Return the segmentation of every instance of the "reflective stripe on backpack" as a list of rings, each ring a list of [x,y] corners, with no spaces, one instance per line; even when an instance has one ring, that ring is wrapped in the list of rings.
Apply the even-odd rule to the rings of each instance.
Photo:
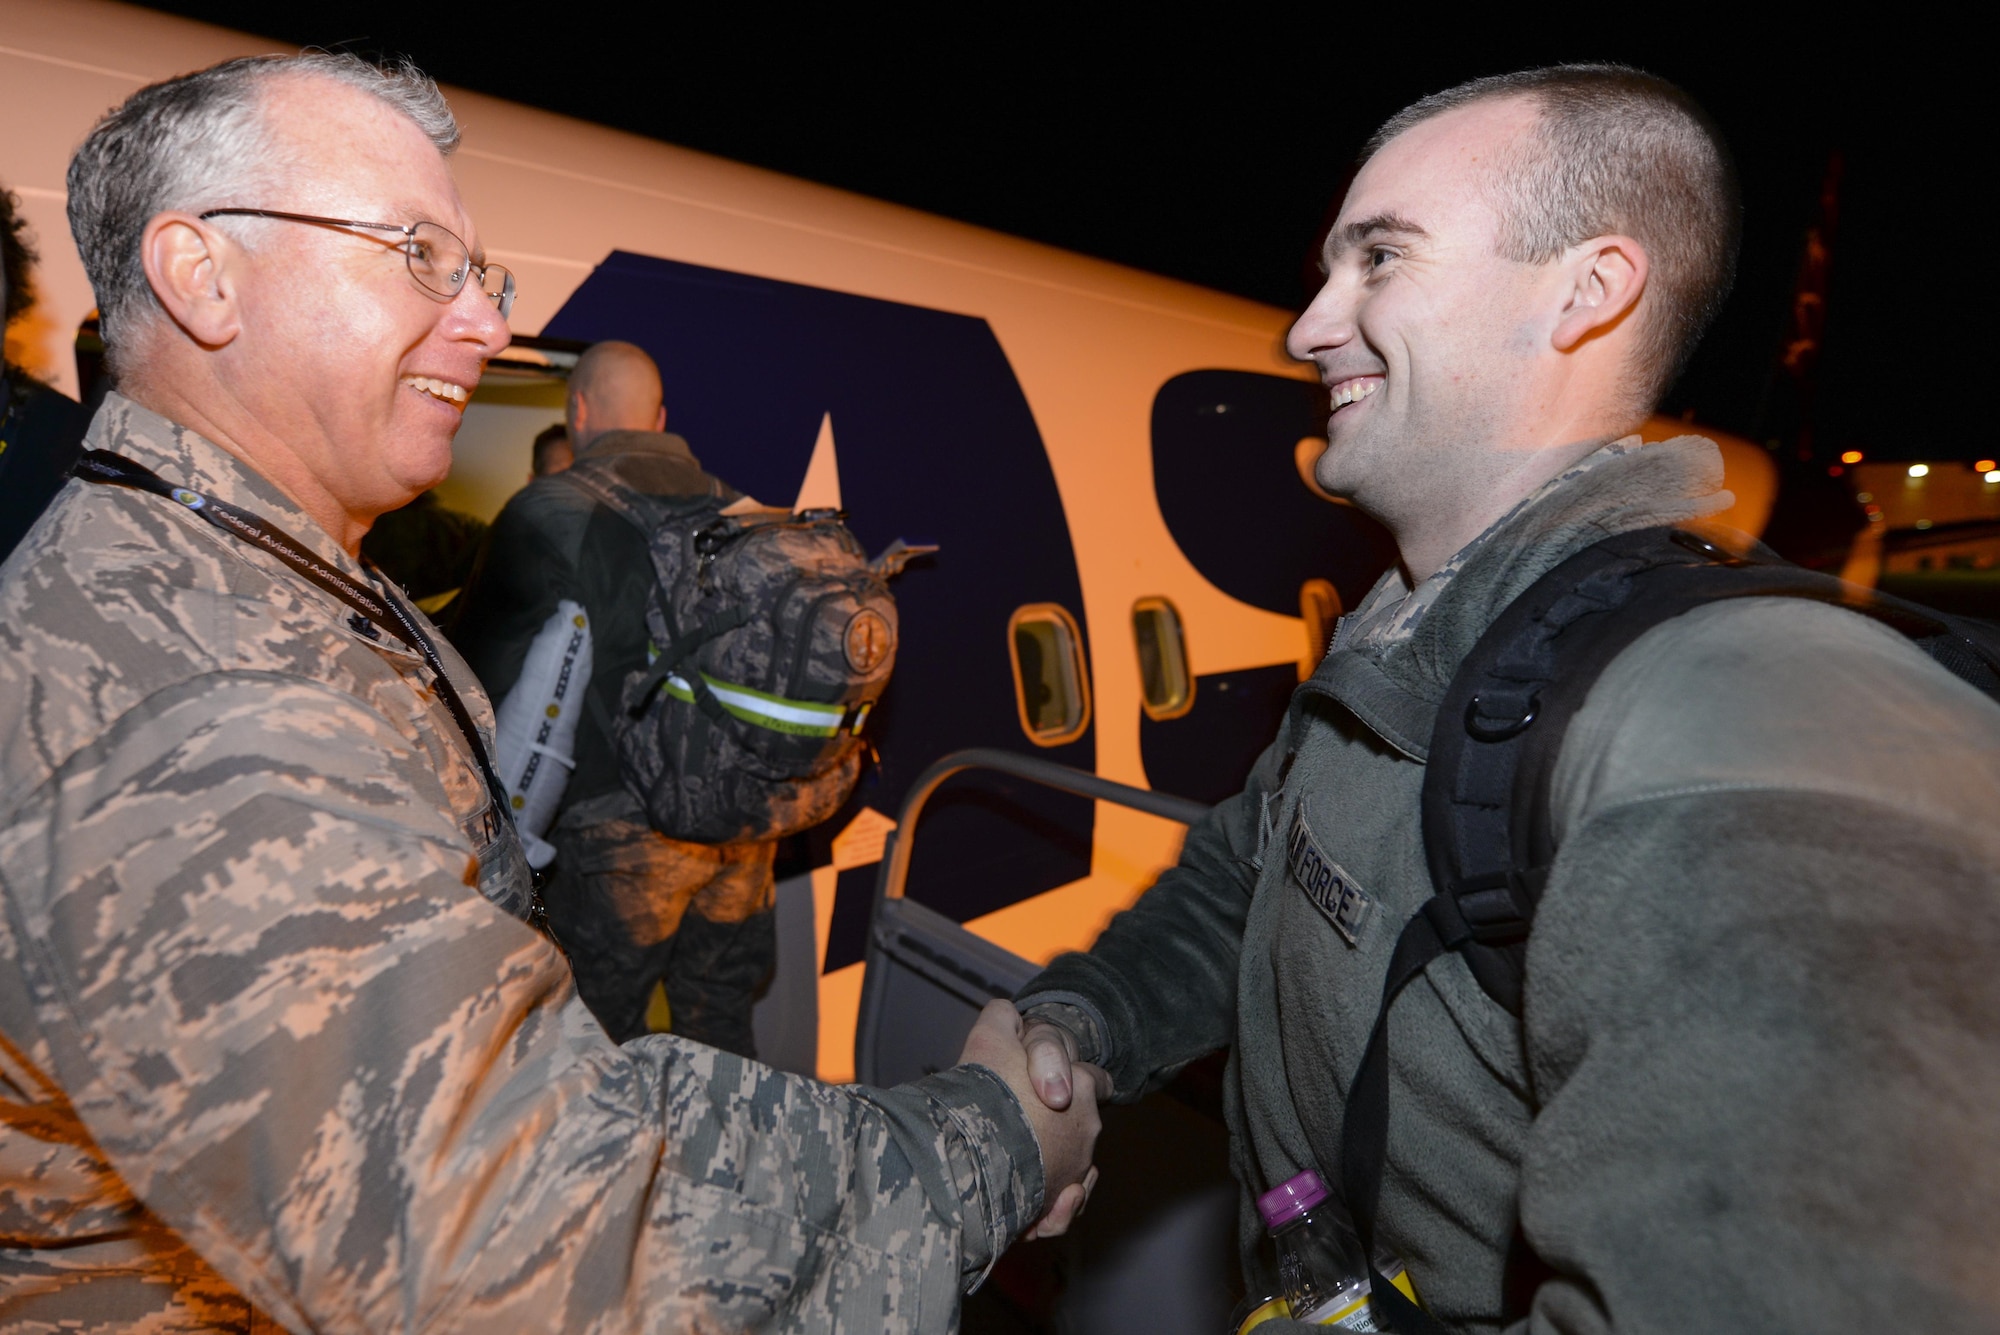
[[[726,712],[745,722],[786,734],[826,738],[837,736],[853,714],[850,731],[858,734],[870,708],[866,703],[851,711],[844,705],[792,700],[723,681],[703,672],[701,678]],[[684,702],[695,702],[691,684],[677,673],[666,676],[663,687],[668,694]]]
[[[654,579],[646,604],[647,666],[624,674],[617,715],[607,726],[625,786],[642,805],[653,828],[675,840],[724,845],[781,837],[825,820],[845,801],[858,781],[864,747],[856,734],[893,670],[898,616],[883,576],[836,512],[745,510],[729,515],[718,496],[643,496],[597,460],[585,459],[558,476],[643,534]]]

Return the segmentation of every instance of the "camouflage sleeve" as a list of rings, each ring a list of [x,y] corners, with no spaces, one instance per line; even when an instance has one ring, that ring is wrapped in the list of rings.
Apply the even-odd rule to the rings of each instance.
[[[0,949],[14,956],[26,1013],[0,1016],[134,1195],[261,1308],[293,1330],[953,1329],[959,1293],[1041,1209],[1041,1162],[1018,1102],[992,1072],[963,1067],[890,1091],[831,1088],[665,1035],[614,1047],[575,999],[567,966],[545,941],[470,889],[477,872],[434,779],[395,726],[351,697],[276,673],[211,674],[154,696],[65,763],[0,834]]]

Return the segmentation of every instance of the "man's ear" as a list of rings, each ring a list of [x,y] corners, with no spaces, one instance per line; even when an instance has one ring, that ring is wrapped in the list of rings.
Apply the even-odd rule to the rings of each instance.
[[[1565,303],[1551,336],[1554,347],[1561,352],[1570,352],[1588,340],[1611,331],[1625,321],[1638,304],[1649,278],[1650,260],[1643,247],[1630,236],[1610,235],[1589,240],[1573,250],[1564,265],[1569,281],[1564,293]]]
[[[226,236],[189,213],[168,212],[151,218],[142,233],[140,259],[151,289],[169,316],[196,342],[210,349],[222,347],[234,340],[241,328],[234,277],[227,264],[235,248]]]
[[[588,412],[587,403],[583,395],[572,385],[566,393],[566,410],[565,421],[569,438],[573,443],[588,433]]]
[[[655,433],[664,431],[667,419],[666,409],[663,404],[657,411],[652,429]]]

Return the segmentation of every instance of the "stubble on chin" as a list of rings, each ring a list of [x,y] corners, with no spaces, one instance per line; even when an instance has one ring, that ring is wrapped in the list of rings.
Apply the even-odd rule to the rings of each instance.
[[[1367,510],[1366,498],[1374,474],[1383,466],[1385,453],[1367,430],[1351,430],[1338,436],[1330,426],[1328,443],[1314,465],[1314,477],[1321,488],[1333,495],[1352,502]]]

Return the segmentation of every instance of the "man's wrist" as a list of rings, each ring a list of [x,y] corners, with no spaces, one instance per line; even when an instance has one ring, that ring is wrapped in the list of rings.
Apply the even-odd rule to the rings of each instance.
[[[1044,1023],[1059,1027],[1071,1036],[1075,1045],[1075,1060],[1105,1067],[1107,1055],[1104,1028],[1095,1008],[1082,998],[1071,994],[1050,992],[1031,995],[1018,1002],[1025,1025]]]
[[[942,1119],[940,1129],[948,1128],[942,1146],[947,1167],[957,1187],[967,1266],[965,1292],[977,1287],[1003,1252],[1043,1212],[1046,1188],[1042,1151],[1031,1121],[1017,1094],[995,1070],[973,1062],[921,1078],[902,1089],[922,1092]]]

